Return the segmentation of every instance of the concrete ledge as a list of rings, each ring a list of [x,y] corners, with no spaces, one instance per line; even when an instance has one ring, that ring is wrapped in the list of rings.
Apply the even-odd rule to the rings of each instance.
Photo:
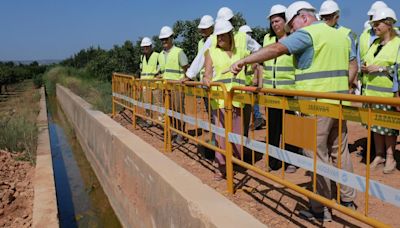
[[[124,227],[266,227],[262,223],[202,182],[196,177],[170,160],[154,148],[101,112],[93,110],[89,104],[64,87],[57,85],[57,98],[72,125],[89,161],[110,201],[114,210]]]
[[[37,123],[39,132],[36,162],[34,184],[33,222],[33,227],[59,227],[56,195],[51,153],[47,116],[47,109],[44,88],[42,87],[40,91],[41,98],[40,101],[40,112],[37,119]]]

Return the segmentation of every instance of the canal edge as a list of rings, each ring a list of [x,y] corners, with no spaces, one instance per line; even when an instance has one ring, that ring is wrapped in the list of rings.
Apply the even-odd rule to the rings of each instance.
[[[46,99],[44,90],[44,86],[40,90],[40,112],[37,118],[38,133],[38,141],[36,157],[35,177],[34,178],[34,192],[33,215],[33,227],[59,227],[57,202],[53,169],[53,167],[49,135],[48,124]]]

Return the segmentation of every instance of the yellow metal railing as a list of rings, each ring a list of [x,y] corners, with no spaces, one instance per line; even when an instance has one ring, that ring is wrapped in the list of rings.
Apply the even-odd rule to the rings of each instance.
[[[136,80],[131,76],[114,73],[112,81],[113,95],[113,115],[115,115],[115,105],[119,105],[132,111],[132,122],[135,126],[136,117],[155,122],[164,128],[164,148],[166,152],[172,151],[172,135],[180,135],[194,142],[224,155],[226,160],[227,191],[234,194],[234,181],[233,164],[241,166],[314,200],[372,226],[379,227],[388,227],[384,223],[368,216],[369,195],[375,195],[370,190],[370,167],[371,139],[369,134],[367,140],[367,153],[365,177],[360,180],[365,181],[365,206],[363,214],[340,205],[340,181],[336,181],[338,190],[336,202],[316,194],[316,179],[319,167],[324,164],[317,159],[317,116],[327,117],[339,120],[338,135],[340,142],[342,138],[343,120],[358,122],[367,125],[369,133],[373,124],[400,130],[400,115],[396,112],[377,110],[372,109],[370,105],[366,108],[341,105],[343,101],[357,102],[365,104],[385,104],[395,106],[400,106],[400,99],[359,96],[343,94],[309,92],[288,90],[270,89],[259,89],[252,87],[233,87],[229,92],[222,83],[211,83],[211,89],[204,88],[204,84],[197,82],[188,82],[182,83],[174,81],[150,80]],[[267,126],[265,131],[266,137],[265,148],[261,152],[259,142],[255,140],[254,130],[250,130],[249,135],[245,138],[242,125],[241,135],[235,135],[232,131],[232,102],[239,102],[253,107],[257,104],[265,108],[265,115],[268,120],[268,108],[282,109],[282,137],[278,152],[288,156],[284,150],[285,142],[314,152],[310,169],[313,173],[312,192],[285,179],[284,166],[286,162],[282,159],[282,172],[277,176],[268,171],[270,155],[268,139],[268,133],[271,129]],[[211,116],[211,101],[213,100],[224,100],[224,127],[213,122]],[[214,133],[225,137],[226,150],[216,147],[212,139]],[[265,155],[265,169],[255,165],[257,152]],[[342,159],[341,152],[342,146],[339,142],[338,155],[338,165],[335,171],[341,174],[342,170],[341,163]],[[241,157],[234,157],[232,150],[233,144],[241,144]],[[251,163],[244,160],[244,148],[251,149]],[[342,101],[338,104],[317,102],[316,99],[328,99]],[[161,102],[155,102],[154,91],[161,92]],[[240,107],[242,124],[244,108]],[[164,115],[164,122],[155,117]],[[296,115],[286,113],[286,111],[296,112]],[[216,117],[219,121],[219,111]],[[288,130],[295,128],[296,132]],[[208,103],[207,107],[201,102]]]

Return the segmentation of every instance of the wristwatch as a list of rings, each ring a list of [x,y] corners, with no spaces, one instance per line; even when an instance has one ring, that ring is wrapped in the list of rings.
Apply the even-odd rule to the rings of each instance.
[[[382,71],[383,73],[384,67],[379,67],[378,70],[381,74]]]

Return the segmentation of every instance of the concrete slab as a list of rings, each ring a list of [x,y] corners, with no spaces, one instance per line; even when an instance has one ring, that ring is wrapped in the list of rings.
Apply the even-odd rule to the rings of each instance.
[[[40,111],[37,120],[39,131],[37,151],[36,164],[35,170],[34,185],[33,221],[32,226],[37,228],[48,227],[59,227],[57,203],[53,170],[49,134],[48,129],[46,100],[45,97],[44,88],[41,88],[40,92],[41,96],[40,105]]]
[[[114,210],[124,227],[266,227],[262,223],[217,192],[208,186],[202,183],[199,179],[176,164],[154,148],[101,112],[93,111],[87,103],[62,86],[57,85],[57,98],[68,118],[72,122],[80,142],[90,163],[105,191]]]

